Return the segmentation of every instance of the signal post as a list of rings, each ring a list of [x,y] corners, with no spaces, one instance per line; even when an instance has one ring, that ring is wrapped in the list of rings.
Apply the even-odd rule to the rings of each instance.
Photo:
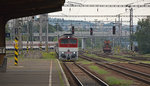
[[[17,66],[18,66],[18,58],[19,52],[18,48],[19,50],[18,43],[19,31],[19,23],[18,19],[16,19],[15,24],[15,44],[14,49],[15,47],[14,55],[15,53],[14,61],[15,59],[14,65]]]
[[[114,22],[114,25],[112,29],[113,39],[113,55],[114,53],[114,49],[115,51],[114,46],[114,37],[116,33],[116,27]]]
[[[93,41],[92,37],[93,33],[93,28],[90,28],[90,32],[91,38],[91,49],[93,49]],[[91,54],[92,54],[92,53],[91,52]]]

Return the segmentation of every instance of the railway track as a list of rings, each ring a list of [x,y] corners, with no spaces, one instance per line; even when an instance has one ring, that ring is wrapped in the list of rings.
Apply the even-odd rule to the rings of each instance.
[[[68,63],[63,63],[66,68],[69,72],[73,78],[77,85],[78,86],[110,86],[103,81],[91,73],[83,67],[81,65],[74,63],[70,63],[66,64]]]
[[[82,54],[80,54],[79,57],[80,57],[87,60],[91,61],[95,60],[93,61],[100,62],[107,63],[109,62],[105,60],[100,58],[92,58],[92,59],[89,57]]]
[[[116,64],[104,63],[106,64],[101,63],[98,61],[92,58],[88,57],[84,58],[86,57],[83,58],[83,56],[80,56],[80,57],[89,61],[92,61],[96,63],[97,65],[102,66],[109,69],[120,73],[135,79],[147,84],[150,84],[150,74],[143,73],[132,69],[126,68],[122,66],[114,65]]]
[[[136,62],[133,60],[129,60],[115,57],[110,56],[103,54],[93,53],[96,55],[101,57],[105,57],[117,60],[121,61],[125,61],[126,63],[126,60],[129,64],[136,65],[143,67],[150,68],[150,64],[142,63],[136,64],[132,62]]]
[[[101,54],[97,53],[94,52],[94,54],[101,57],[105,57],[117,60],[121,61],[134,62],[136,61],[133,60],[129,60],[121,58],[113,57],[114,56],[109,56],[105,54]]]
[[[130,64],[137,65],[145,67],[150,68],[150,64],[142,63],[137,64],[133,63],[128,63]]]

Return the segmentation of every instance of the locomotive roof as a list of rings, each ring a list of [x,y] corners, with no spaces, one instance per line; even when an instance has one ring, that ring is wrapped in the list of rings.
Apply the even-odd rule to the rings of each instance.
[[[77,38],[72,34],[65,34],[60,37],[61,38]]]

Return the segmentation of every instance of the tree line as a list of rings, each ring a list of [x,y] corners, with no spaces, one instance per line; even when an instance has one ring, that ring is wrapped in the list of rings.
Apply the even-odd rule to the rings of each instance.
[[[145,54],[150,53],[150,19],[146,18],[148,19],[143,19],[140,21],[138,21],[138,24],[137,29],[134,35],[135,36],[135,40],[138,42],[138,49],[140,53]]]

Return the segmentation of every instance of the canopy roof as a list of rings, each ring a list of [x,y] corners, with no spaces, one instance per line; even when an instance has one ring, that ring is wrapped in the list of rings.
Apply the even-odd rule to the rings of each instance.
[[[22,17],[36,15],[40,14],[53,12],[57,11],[61,11],[62,9],[62,5],[64,4],[65,0],[0,0],[0,16],[5,18],[9,20],[10,19]]]

